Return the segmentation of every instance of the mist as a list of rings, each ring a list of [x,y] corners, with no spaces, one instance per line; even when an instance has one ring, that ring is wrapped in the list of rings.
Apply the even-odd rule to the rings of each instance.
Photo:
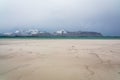
[[[120,0],[0,0],[0,32],[16,30],[17,29],[22,29],[37,28],[43,31],[53,31],[57,30],[62,29],[73,31],[79,30],[84,31],[93,31],[100,32],[105,35],[109,35],[120,36]]]

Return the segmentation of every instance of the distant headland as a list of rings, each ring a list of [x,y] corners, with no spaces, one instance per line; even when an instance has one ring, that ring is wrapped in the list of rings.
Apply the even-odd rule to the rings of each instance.
[[[99,36],[104,36],[102,34],[97,32],[83,31],[67,31],[63,29],[61,30],[56,31],[52,33],[44,31],[40,31],[37,29],[31,29],[27,30],[17,30],[13,32],[10,32],[0,33],[0,36],[13,37],[44,37],[42,36],[46,37],[50,37],[48,36],[52,37],[59,36],[72,37],[86,36],[90,37],[90,36],[94,37]]]

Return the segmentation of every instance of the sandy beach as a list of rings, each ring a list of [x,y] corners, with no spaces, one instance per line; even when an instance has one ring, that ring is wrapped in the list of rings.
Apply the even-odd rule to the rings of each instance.
[[[0,42],[0,80],[120,80],[120,40],[71,40],[63,40],[45,40],[25,39],[27,40],[21,39],[1,39]]]

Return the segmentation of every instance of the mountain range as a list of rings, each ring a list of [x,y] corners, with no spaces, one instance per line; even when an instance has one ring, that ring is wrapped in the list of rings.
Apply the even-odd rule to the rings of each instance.
[[[15,37],[18,36],[16,37],[23,36],[27,36],[25,37],[30,36],[34,36],[38,37],[43,36],[65,36],[72,37],[77,36],[75,37],[80,36],[103,36],[101,33],[89,31],[67,31],[63,29],[61,30],[56,31],[52,33],[44,31],[40,31],[37,29],[31,29],[27,30],[17,30],[13,32],[0,33],[0,36],[12,36],[10,37],[15,36]]]

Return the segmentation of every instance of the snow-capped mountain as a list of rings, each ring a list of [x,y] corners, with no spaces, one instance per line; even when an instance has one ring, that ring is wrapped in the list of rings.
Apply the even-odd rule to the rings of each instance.
[[[68,32],[63,29],[55,32],[58,34],[66,34]]]
[[[63,29],[61,30],[59,30],[53,33],[39,31],[38,29],[31,29],[27,30],[16,30],[15,32],[11,32],[1,33],[0,36],[72,36],[70,37],[75,36],[102,36],[102,34],[101,33],[93,32],[82,31],[78,31],[70,32]]]

